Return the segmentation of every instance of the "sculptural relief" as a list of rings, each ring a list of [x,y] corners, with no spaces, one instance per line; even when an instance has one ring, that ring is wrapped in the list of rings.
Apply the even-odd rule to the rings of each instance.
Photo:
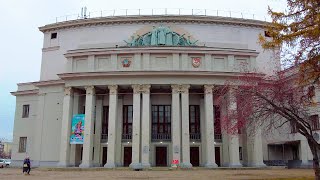
[[[125,41],[129,47],[146,46],[196,46],[197,41],[192,41],[190,37],[186,38],[184,37],[185,33],[181,35],[175,32],[174,32],[168,27],[160,25],[161,26],[157,27],[153,26],[153,29],[149,32],[141,36],[138,35],[137,37],[133,36],[131,36],[131,40],[129,42]]]

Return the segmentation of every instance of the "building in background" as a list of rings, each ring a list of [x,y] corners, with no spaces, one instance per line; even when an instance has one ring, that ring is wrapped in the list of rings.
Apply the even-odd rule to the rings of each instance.
[[[26,155],[30,156],[34,166],[76,166],[85,167],[102,166],[110,168],[118,166],[129,166],[133,168],[156,166],[170,166],[172,162],[179,163],[182,167],[203,166],[210,168],[221,166],[232,167],[251,166],[258,167],[265,166],[265,162],[285,162],[295,159],[306,161],[312,159],[305,141],[295,140],[295,149],[288,146],[276,146],[284,143],[287,139],[279,141],[276,136],[271,143],[258,133],[249,142],[246,133],[240,132],[232,137],[221,130],[220,115],[237,106],[229,106],[228,99],[233,98],[232,93],[226,92],[224,101],[217,105],[215,90],[221,88],[228,80],[245,72],[257,72],[271,75],[280,70],[280,60],[274,57],[273,52],[263,50],[257,42],[258,34],[264,34],[266,22],[256,20],[210,16],[154,15],[152,16],[125,16],[78,19],[46,25],[39,28],[44,36],[40,81],[18,84],[18,91],[12,93],[16,98],[16,110],[14,128],[12,154],[12,164],[20,165]]]

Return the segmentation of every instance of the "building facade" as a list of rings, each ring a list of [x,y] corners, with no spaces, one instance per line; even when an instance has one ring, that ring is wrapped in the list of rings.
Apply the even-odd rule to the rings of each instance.
[[[109,168],[124,166],[135,168],[155,166],[170,166],[174,160],[182,167],[204,166],[211,168],[223,166],[232,167],[251,166],[258,167],[265,166],[264,161],[281,159],[285,160],[280,151],[269,151],[270,142],[279,142],[276,138],[270,141],[262,138],[261,133],[256,133],[254,137],[249,137],[244,133],[230,135],[221,131],[220,116],[230,109],[236,108],[237,104],[229,104],[228,99],[233,98],[231,92],[226,93],[224,101],[219,103],[216,100],[215,90],[223,86],[229,79],[240,75],[244,72],[257,72],[271,75],[280,69],[280,63],[272,51],[264,51],[257,42],[259,34],[264,34],[265,22],[253,20],[204,16],[127,16],[123,17],[81,19],[46,25],[39,28],[44,35],[40,81],[18,84],[18,90],[11,93],[17,97],[12,156],[13,162],[19,165],[26,155],[30,156],[35,166],[56,166],[65,167],[69,166],[90,167],[103,166]],[[78,114],[85,114],[83,144],[70,144],[72,117]],[[306,145],[301,143],[297,158],[306,161],[311,158],[309,152],[302,152]]]

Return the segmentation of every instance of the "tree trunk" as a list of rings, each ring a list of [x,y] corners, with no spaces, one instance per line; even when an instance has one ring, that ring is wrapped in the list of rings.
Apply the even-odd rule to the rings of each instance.
[[[319,163],[319,159],[317,151],[317,145],[314,145],[313,142],[310,142],[308,141],[311,151],[313,155],[313,167],[315,175],[315,180],[320,180],[320,172]]]

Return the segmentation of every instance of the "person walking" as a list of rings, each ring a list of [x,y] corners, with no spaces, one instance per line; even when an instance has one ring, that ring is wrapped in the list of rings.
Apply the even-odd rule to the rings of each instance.
[[[26,172],[29,176],[30,175],[31,167],[30,158],[28,156],[24,159],[23,164],[23,171],[24,175]]]

